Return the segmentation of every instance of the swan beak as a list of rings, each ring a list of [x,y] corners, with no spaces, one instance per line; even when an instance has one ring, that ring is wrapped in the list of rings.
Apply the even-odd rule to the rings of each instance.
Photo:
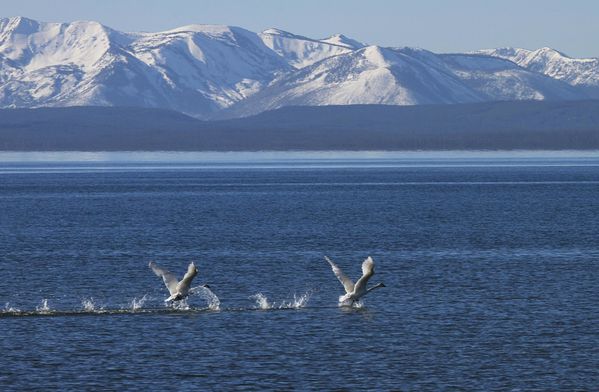
[[[386,287],[386,285],[385,284],[381,282],[379,285],[379,287]]]
[[[210,289],[210,286],[208,284],[204,284],[204,285],[201,286],[208,289]]]

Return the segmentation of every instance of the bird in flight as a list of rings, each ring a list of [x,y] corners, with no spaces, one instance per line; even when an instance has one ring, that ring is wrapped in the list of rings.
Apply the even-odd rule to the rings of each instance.
[[[339,301],[340,305],[352,305],[370,292],[378,288],[386,287],[382,282],[367,289],[366,287],[369,280],[374,274],[374,260],[369,256],[362,264],[362,275],[355,284],[332,260],[325,256],[326,260],[330,265],[334,274],[344,287],[346,294],[339,297]]]
[[[197,275],[198,271],[194,263],[192,261],[189,265],[186,272],[181,281],[179,281],[174,274],[163,268],[159,267],[156,263],[152,261],[148,265],[156,275],[162,278],[169,292],[170,296],[164,302],[175,301],[179,301],[187,297],[190,293],[190,286],[193,279]],[[206,284],[203,286],[209,288]]]

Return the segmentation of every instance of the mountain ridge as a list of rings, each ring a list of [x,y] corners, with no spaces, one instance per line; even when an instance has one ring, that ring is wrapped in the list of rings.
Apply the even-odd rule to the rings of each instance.
[[[286,106],[308,105],[391,104],[397,105],[448,104],[505,100],[581,100],[599,97],[599,59],[573,59],[551,48],[542,48],[535,51],[504,48],[480,50],[473,53],[439,54],[416,48],[391,48],[365,44],[340,34],[321,39],[312,39],[274,28],[257,33],[236,26],[193,24],[159,32],[121,32],[93,21],[78,21],[67,23],[40,22],[23,17],[0,18],[0,108],[24,108],[80,106],[133,106],[174,110],[202,119],[246,116]]]

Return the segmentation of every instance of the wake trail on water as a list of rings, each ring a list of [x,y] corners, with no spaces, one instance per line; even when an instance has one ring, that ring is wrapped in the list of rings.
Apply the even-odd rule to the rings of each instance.
[[[91,297],[82,299],[80,307],[73,309],[66,309],[52,308],[48,300],[44,298],[34,310],[23,310],[10,304],[10,302],[6,303],[3,309],[0,309],[0,318],[13,317],[38,316],[56,316],[101,315],[138,314],[160,314],[183,313],[195,313],[218,310],[219,303],[217,297],[213,298],[206,308],[190,307],[187,301],[181,301],[174,306],[168,306],[159,308],[153,307],[145,307],[148,301],[153,300],[149,295],[145,294],[140,298],[134,297],[127,305],[116,308],[110,308],[101,306]]]
[[[158,300],[146,294],[139,298],[135,297],[125,305],[117,308],[101,306],[91,297],[82,299],[80,307],[73,309],[63,309],[51,307],[48,299],[42,299],[39,305],[33,310],[23,310],[12,305],[8,301],[0,311],[0,318],[17,317],[53,316],[57,317],[95,315],[174,314],[185,314],[204,313],[218,311],[229,311],[233,312],[244,311],[298,309],[306,307],[313,292],[307,292],[301,295],[294,294],[292,299],[272,303],[262,292],[249,297],[255,301],[255,306],[247,308],[229,308],[221,309],[220,299],[208,288],[200,286],[190,289],[193,293],[206,301],[207,307],[191,307],[186,299],[169,304],[163,307],[146,307],[149,301]]]

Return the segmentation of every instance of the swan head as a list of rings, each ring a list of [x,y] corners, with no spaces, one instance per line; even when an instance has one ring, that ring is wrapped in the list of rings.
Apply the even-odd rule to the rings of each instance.
[[[382,282],[376,285],[379,287],[386,287],[386,285]]]

